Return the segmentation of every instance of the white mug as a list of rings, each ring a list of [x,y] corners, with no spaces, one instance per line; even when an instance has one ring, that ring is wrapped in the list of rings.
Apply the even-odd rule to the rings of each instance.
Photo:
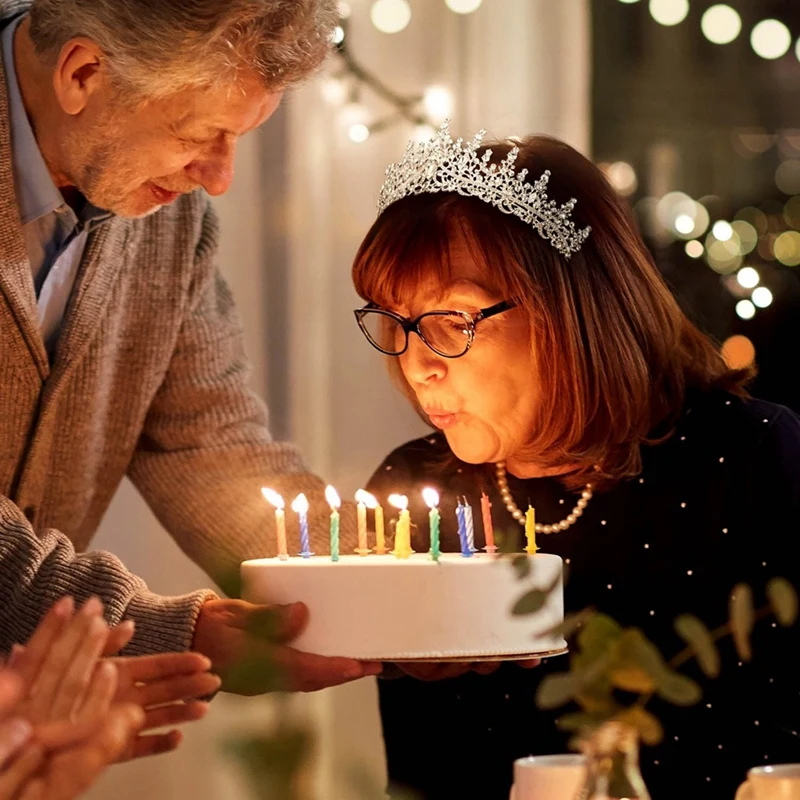
[[[800,764],[784,764],[754,768],[748,771],[748,777],[745,783],[740,786],[736,794],[736,800],[800,800]]]
[[[514,761],[514,784],[511,791],[510,800],[574,800],[584,783],[586,775],[585,757],[581,755],[549,755],[545,756],[531,756]]]

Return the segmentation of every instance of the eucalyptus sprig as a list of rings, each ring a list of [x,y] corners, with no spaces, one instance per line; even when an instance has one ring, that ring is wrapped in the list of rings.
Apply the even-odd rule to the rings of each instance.
[[[766,589],[768,604],[755,610],[752,589],[747,584],[738,584],[730,594],[728,622],[712,631],[695,615],[685,614],[675,619],[675,630],[688,646],[668,661],[638,627],[624,628],[609,616],[590,609],[566,617],[563,624],[547,633],[575,639],[576,648],[570,656],[570,670],[545,676],[538,688],[536,699],[540,709],[556,709],[574,700],[581,711],[566,714],[557,721],[562,729],[586,736],[613,719],[635,727],[643,743],[656,744],[663,739],[663,729],[659,719],[645,707],[654,696],[678,706],[692,706],[701,699],[702,691],[697,682],[676,670],[694,657],[705,675],[712,679],[720,674],[721,664],[717,641],[731,635],[740,660],[748,662],[752,657],[751,635],[756,622],[773,615],[783,627],[793,626],[798,616],[798,595],[790,582],[779,577],[771,580]],[[519,615],[531,614],[541,608],[548,590],[530,590],[520,598],[512,613]],[[619,699],[618,690],[638,696],[634,702],[625,704]],[[519,574],[528,574],[514,562]]]

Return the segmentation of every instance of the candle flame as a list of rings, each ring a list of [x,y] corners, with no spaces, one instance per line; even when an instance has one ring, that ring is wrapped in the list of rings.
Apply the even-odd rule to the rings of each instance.
[[[325,495],[326,499],[328,503],[332,509],[337,509],[341,506],[341,501],[339,496],[334,487],[330,486],[326,486]]]
[[[306,514],[309,508],[309,503],[305,495],[306,494],[301,493],[294,499],[291,505],[292,510],[299,514]]]
[[[281,509],[285,508],[285,503],[281,495],[269,488],[263,487],[261,490],[262,494],[267,501],[276,508]]]
[[[432,509],[438,506],[439,502],[439,493],[435,489],[431,488],[426,488],[422,490],[423,498],[426,503],[428,507]]]
[[[391,494],[388,499],[389,503],[395,507],[401,510],[405,510],[408,505],[408,499],[405,495]]]
[[[355,501],[364,505],[368,508],[373,509],[377,508],[378,502],[376,498],[371,494],[360,488],[355,494]]]

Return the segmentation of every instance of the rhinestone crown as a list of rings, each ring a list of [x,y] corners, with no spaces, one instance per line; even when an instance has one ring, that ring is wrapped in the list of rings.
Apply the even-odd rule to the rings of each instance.
[[[515,173],[514,165],[520,149],[515,145],[500,164],[490,163],[493,150],[487,149],[480,158],[476,153],[486,133],[483,129],[465,147],[462,138],[452,141],[447,120],[433,138],[424,142],[410,141],[403,159],[387,168],[385,181],[379,194],[378,215],[394,202],[406,196],[427,193],[452,192],[475,197],[494,206],[504,213],[511,214],[534,227],[539,234],[568,259],[579,250],[591,231],[590,226],[578,231],[570,217],[577,200],[571,199],[561,207],[547,197],[546,190],[551,173],[547,169],[535,183],[526,183],[527,168]]]

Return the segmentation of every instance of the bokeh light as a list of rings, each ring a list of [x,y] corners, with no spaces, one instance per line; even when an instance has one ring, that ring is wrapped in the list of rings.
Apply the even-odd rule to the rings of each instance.
[[[742,209],[735,215],[734,219],[746,221],[756,230],[759,235],[764,234],[768,229],[768,223],[766,215],[759,209],[753,206],[749,206]]]
[[[773,302],[773,296],[771,291],[766,287],[760,286],[753,290],[751,297],[752,303],[759,308],[767,308]]]
[[[451,116],[454,108],[454,98],[452,93],[448,88],[441,86],[431,86],[426,89],[423,96],[423,106],[429,119],[435,123],[440,124]]]
[[[786,266],[794,267],[800,264],[800,234],[796,231],[785,231],[776,238],[773,247],[774,256],[778,261]]]
[[[411,8],[407,0],[376,0],[372,6],[370,15],[372,23],[379,31],[389,34],[398,33],[407,27],[411,18]]]
[[[756,355],[755,348],[752,342],[748,337],[741,335],[734,335],[725,340],[721,349],[721,354],[727,365],[731,369],[744,369],[754,364]]]
[[[775,175],[775,183],[779,190],[785,194],[790,195],[800,194],[800,160],[796,159],[787,159],[780,164],[777,169]]]
[[[740,219],[732,221],[731,227],[734,232],[739,238],[740,246],[740,250],[742,254],[747,254],[751,252],[756,248],[758,241],[758,234],[755,228],[748,222]]]
[[[784,206],[783,216],[786,224],[795,229],[800,231],[800,196],[796,196],[789,199]]]
[[[734,230],[729,222],[722,220],[718,220],[714,225],[712,231],[715,238],[722,242],[726,242],[732,238],[734,234]]]
[[[727,44],[735,40],[741,31],[742,25],[741,18],[737,11],[730,6],[723,4],[717,4],[707,9],[701,20],[701,29],[706,38],[713,43],[722,45]]]
[[[628,163],[623,161],[617,161],[607,166],[605,172],[609,180],[620,195],[629,196],[635,192],[638,187],[638,180],[634,167]]]
[[[649,5],[650,14],[656,22],[665,26],[673,26],[682,22],[688,14],[689,10],[689,4],[688,0],[650,0]]]
[[[731,229],[728,239],[718,239],[713,232],[709,233],[705,240],[706,260],[710,267],[720,274],[725,275],[733,273],[742,266],[743,258],[738,235]]]
[[[686,214],[681,214],[676,219],[674,225],[677,232],[681,234],[688,235],[692,233],[695,226],[694,219],[690,216]]]
[[[453,12],[461,14],[468,14],[477,10],[482,4],[482,0],[445,0],[447,7]]]
[[[368,126],[362,123],[355,123],[348,128],[348,135],[351,140],[356,143],[361,143],[366,142],[370,135],[370,130]]]
[[[696,259],[702,257],[705,251],[703,244],[697,240],[691,240],[685,244],[685,251],[688,256]]]
[[[736,278],[740,286],[747,289],[751,289],[757,286],[760,281],[760,276],[756,269],[749,267],[743,267],[737,274]]]
[[[750,39],[753,50],[762,58],[770,60],[779,58],[786,54],[792,43],[791,33],[785,24],[775,19],[767,19],[756,24],[751,33]]]
[[[738,301],[735,307],[736,313],[739,317],[745,320],[751,319],[755,316],[756,308],[754,304],[750,300],[745,299]]]

